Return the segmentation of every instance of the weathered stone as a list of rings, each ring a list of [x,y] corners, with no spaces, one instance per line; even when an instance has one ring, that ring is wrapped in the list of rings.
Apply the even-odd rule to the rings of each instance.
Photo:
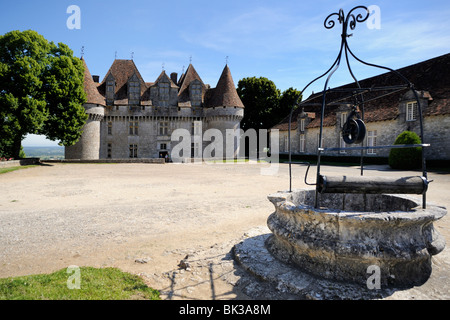
[[[431,272],[431,256],[440,252],[445,246],[445,241],[433,226],[433,222],[443,217],[447,213],[445,208],[429,204],[425,210],[415,200],[403,196],[350,194],[328,194],[320,195],[321,208],[314,209],[314,190],[297,190],[291,193],[277,193],[268,197],[275,207],[275,211],[268,219],[268,226],[273,234],[266,242],[268,250],[281,260],[294,264],[306,272],[328,279],[358,283],[366,285],[368,267],[373,265],[379,267],[382,285],[399,285],[422,284],[427,280]]]

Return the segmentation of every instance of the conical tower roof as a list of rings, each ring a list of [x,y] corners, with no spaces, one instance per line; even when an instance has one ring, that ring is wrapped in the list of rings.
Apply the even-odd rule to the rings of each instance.
[[[104,106],[106,105],[105,103],[105,99],[99,92],[97,86],[98,85],[94,82],[86,63],[83,57],[81,57],[82,63],[83,61],[84,71],[84,89],[87,95],[87,99],[86,103],[97,104]]]
[[[207,107],[234,107],[245,108],[236,90],[234,82],[228,65],[226,65],[223,70],[218,82],[216,88],[212,89],[209,97],[207,103]]]

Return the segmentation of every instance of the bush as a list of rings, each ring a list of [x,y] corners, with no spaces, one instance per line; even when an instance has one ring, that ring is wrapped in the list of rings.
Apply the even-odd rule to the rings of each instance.
[[[422,147],[416,147],[412,148],[405,148],[391,149],[389,155],[389,166],[394,169],[408,170],[421,168],[422,151]],[[421,142],[420,137],[414,132],[408,131],[404,131],[395,139],[394,145],[405,144],[420,144]]]

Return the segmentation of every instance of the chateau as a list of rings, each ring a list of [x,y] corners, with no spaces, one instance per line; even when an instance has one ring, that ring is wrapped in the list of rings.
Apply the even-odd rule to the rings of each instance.
[[[178,80],[178,73],[171,73],[169,77],[163,70],[155,82],[145,82],[138,70],[133,60],[115,60],[101,83],[98,76],[92,76],[82,56],[85,71],[84,78],[84,88],[87,94],[87,100],[84,106],[88,117],[80,139],[75,145],[65,148],[65,159],[88,159],[160,158],[169,155],[176,142],[171,141],[171,133],[178,128],[188,129],[192,136],[191,153],[187,158],[201,156],[200,148],[204,148],[202,140],[194,139],[194,135],[202,135],[208,129],[219,129],[225,138],[227,129],[239,130],[244,110],[244,106],[237,93],[228,65],[225,66],[215,88],[205,85],[191,63]],[[233,151],[237,152],[238,143]]]
[[[423,113],[425,143],[430,143],[430,147],[426,148],[426,158],[433,160],[450,160],[450,140],[447,135],[450,131],[450,53],[396,70],[413,83],[418,94]],[[366,126],[366,136],[363,142],[363,146],[380,146],[393,144],[397,136],[405,130],[414,131],[420,135],[419,128],[419,121],[414,94],[407,88],[396,93],[370,102],[365,104],[364,122]],[[317,155],[320,125],[320,107],[310,105],[303,108],[297,108],[293,113],[291,125],[291,146],[292,154],[299,155]],[[322,146],[326,148],[343,148],[348,147],[342,137],[341,129],[351,111],[351,106],[337,103],[328,106],[325,111],[323,127]],[[383,74],[359,81],[362,87],[367,88],[378,85],[387,86],[395,84],[398,78],[390,73]],[[288,131],[289,115],[272,129],[279,129],[279,138],[280,154],[288,154]],[[390,149],[369,149],[364,152],[364,157],[388,157]],[[323,153],[332,156],[352,156],[359,157],[362,152],[350,150],[343,150]],[[322,93],[316,93],[309,97],[303,97],[317,102],[321,102]],[[338,88],[353,87],[353,83]]]

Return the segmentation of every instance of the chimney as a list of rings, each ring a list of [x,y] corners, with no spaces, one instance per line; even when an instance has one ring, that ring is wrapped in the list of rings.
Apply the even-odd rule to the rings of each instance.
[[[94,82],[97,83],[99,82],[99,76],[97,75],[93,75],[92,77]]]
[[[173,83],[174,82],[176,85],[177,83],[177,73],[173,72],[174,73],[171,73],[170,77]]]

